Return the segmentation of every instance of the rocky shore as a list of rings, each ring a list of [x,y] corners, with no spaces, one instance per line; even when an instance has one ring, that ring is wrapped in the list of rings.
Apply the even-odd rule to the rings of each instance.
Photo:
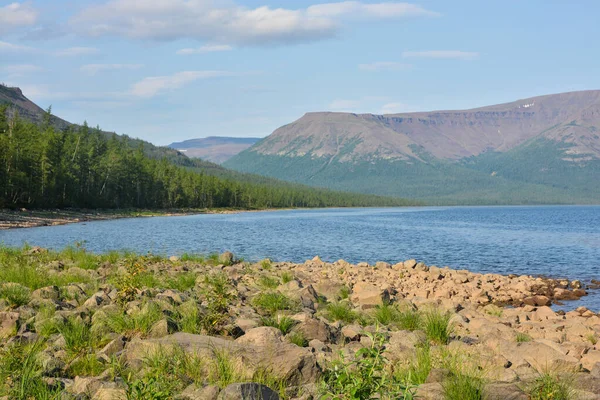
[[[95,255],[78,248],[56,253],[37,248],[0,250],[0,398],[121,399],[279,399],[600,399],[600,315],[583,307],[567,312],[554,312],[549,306],[554,302],[585,296],[581,283],[528,276],[485,274],[429,266],[410,260],[391,265],[386,262],[351,264],[344,261],[326,263],[316,257],[301,264],[239,261],[230,253],[205,257],[189,255],[167,258],[116,253]]]
[[[49,210],[12,210],[2,209],[0,212],[0,230],[19,228],[27,228],[43,226],[53,226],[84,222],[125,218],[153,217],[158,216],[179,216],[209,213],[233,213],[240,212],[240,210],[226,209],[222,210],[202,209],[162,210],[87,210],[71,209]]]

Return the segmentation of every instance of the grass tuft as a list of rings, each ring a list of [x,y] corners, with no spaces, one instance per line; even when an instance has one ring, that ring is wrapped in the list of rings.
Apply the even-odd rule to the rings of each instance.
[[[277,311],[290,310],[295,310],[299,308],[297,303],[293,301],[289,298],[283,294],[278,292],[263,292],[254,297],[252,304],[262,310],[272,314],[276,313]]]
[[[521,343],[525,342],[529,342],[533,340],[531,336],[525,333],[519,332],[516,333],[516,339],[515,337],[516,342]]]
[[[570,400],[574,398],[574,393],[569,380],[547,372],[541,374],[535,380],[528,390],[531,400]]]
[[[31,297],[29,289],[17,283],[5,283],[0,286],[0,299],[5,299],[11,307],[16,308],[29,303]]]
[[[428,339],[435,343],[442,344],[446,344],[449,342],[453,327],[450,322],[452,315],[450,312],[443,312],[437,309],[433,309],[423,313],[422,325]]]
[[[283,335],[287,335],[292,329],[296,325],[296,321],[289,317],[285,316],[281,316],[277,317],[265,317],[261,318],[261,322],[263,326],[275,327],[280,330]]]
[[[359,319],[359,315],[356,311],[352,310],[351,305],[346,302],[337,302],[328,304],[325,312],[326,318],[333,322],[336,321],[341,321],[347,323],[352,323]]]

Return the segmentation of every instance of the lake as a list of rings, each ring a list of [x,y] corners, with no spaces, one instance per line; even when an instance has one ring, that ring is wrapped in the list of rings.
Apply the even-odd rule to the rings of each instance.
[[[600,279],[600,206],[548,206],[512,207],[455,207],[326,209],[239,213],[235,214],[208,214],[178,217],[158,217],[89,222],[69,225],[0,231],[0,243],[17,247],[25,243],[57,249],[82,241],[87,249],[96,252],[126,249],[141,253],[149,252],[166,255],[178,255],[186,252],[204,254],[229,250],[249,261],[267,258],[277,261],[302,262],[317,255],[327,262],[342,259],[354,263],[384,261],[392,263],[414,258],[427,264],[483,272],[541,275],[583,280]],[[567,308],[584,305],[596,311],[600,311],[600,292],[596,291],[579,301],[568,304]]]

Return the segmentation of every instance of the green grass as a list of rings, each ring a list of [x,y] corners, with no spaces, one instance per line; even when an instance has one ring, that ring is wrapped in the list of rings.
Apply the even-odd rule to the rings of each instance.
[[[266,312],[273,314],[278,311],[289,310],[297,310],[299,307],[298,303],[292,300],[283,294],[278,292],[272,292],[263,292],[256,295],[252,301],[252,304],[256,307]]]
[[[294,331],[294,332],[289,333],[286,338],[291,343],[296,345],[300,347],[307,347],[308,345],[308,341],[302,332],[298,331]]]
[[[533,340],[531,336],[525,333],[519,332],[516,333],[516,339],[515,337],[516,342],[521,343],[525,342],[529,342]]]
[[[184,262],[188,262],[203,263],[206,261],[205,257],[202,255],[191,253],[185,253],[181,255],[180,260]]]
[[[340,300],[343,300],[348,299],[351,293],[351,290],[346,286],[342,286],[339,291],[339,296]]]
[[[179,347],[167,348],[161,347],[146,355],[143,360],[143,367],[137,376],[130,372],[127,377],[128,385],[127,399],[137,399],[135,400],[158,399],[164,400],[171,399],[188,385],[193,384],[200,386],[203,382],[205,377],[204,370],[205,363],[203,359],[193,354],[188,354]],[[115,373],[122,376],[124,372],[121,363],[117,361]]]
[[[415,386],[392,373],[388,367],[388,360],[384,357],[385,341],[383,334],[369,334],[371,344],[358,350],[353,360],[346,360],[341,353],[339,358],[325,368],[320,392],[321,398],[358,400],[363,399],[401,399],[408,400],[414,398]]]
[[[54,261],[64,261],[61,257],[60,253],[50,252],[39,253],[31,255],[26,254],[30,250],[26,246],[22,248],[12,249],[4,247],[0,247],[0,276],[0,282],[10,282],[17,283],[33,290],[52,285],[63,286],[73,283],[89,283],[93,280],[86,274],[77,273],[68,269],[59,273],[54,273],[50,274],[47,265]]]
[[[77,244],[74,246],[69,246],[64,249],[57,254],[57,258],[61,260],[69,260],[75,266],[87,270],[94,270],[98,268],[100,264],[100,257],[92,253],[88,253],[82,245]]]
[[[588,333],[586,336],[586,338],[591,344],[595,346],[598,342],[598,335],[595,333]]]
[[[531,400],[570,400],[575,398],[571,384],[568,378],[562,378],[556,375],[546,372],[545,372],[535,379],[533,383],[528,389],[528,393],[530,396]]]
[[[424,384],[433,366],[430,344],[426,342],[419,345],[417,345],[415,358],[411,360],[408,366],[403,366],[395,371],[396,377],[402,381],[406,381],[416,385]]]
[[[263,288],[268,289],[275,289],[279,286],[280,282],[277,278],[265,276],[263,274],[258,280],[258,285]]]
[[[328,304],[325,311],[325,315],[327,319],[333,322],[337,321],[341,321],[347,323],[353,323],[359,319],[359,314],[351,308],[351,305],[347,302],[337,302]]]
[[[490,304],[484,308],[484,310],[486,314],[498,317],[501,317],[503,314],[503,309],[497,306],[493,305]]]
[[[14,308],[27,304],[30,300],[31,294],[29,289],[17,283],[5,283],[0,286],[0,299],[6,300],[10,306]]]
[[[483,400],[483,391],[484,385],[483,381],[479,378],[460,373],[456,374],[453,374],[447,379],[442,384],[446,400]]]
[[[452,315],[450,312],[443,312],[437,309],[433,309],[423,313],[422,326],[428,339],[435,343],[442,344],[446,344],[449,342],[453,328],[450,322]]]
[[[95,354],[86,354],[74,360],[69,366],[68,370],[68,374],[73,377],[78,376],[96,376],[101,374],[106,368],[104,364],[98,360]]]
[[[197,275],[191,272],[186,272],[184,273],[179,273],[173,277],[169,277],[164,280],[164,287],[167,288],[177,290],[183,292],[190,290],[194,287],[196,283],[196,279]]]
[[[96,336],[92,335],[90,326],[80,319],[74,317],[67,320],[63,323],[57,326],[57,330],[63,337],[65,339],[66,349],[69,353],[75,355],[81,353],[86,350],[90,351],[93,350]]]
[[[262,317],[261,320],[262,325],[265,326],[274,327],[280,330],[283,335],[287,335],[292,329],[296,324],[297,322],[291,318],[286,316],[278,316],[274,317]]]
[[[189,301],[184,303],[178,308],[178,315],[177,322],[180,331],[193,334],[197,334],[201,333],[203,324],[202,317],[198,306],[194,300]]]
[[[223,388],[237,380],[243,380],[243,377],[239,373],[237,365],[231,356],[227,351],[223,350],[213,349],[213,356],[214,357],[209,374],[209,382]]]
[[[397,324],[400,320],[400,313],[396,307],[393,305],[387,304],[380,305],[375,308],[373,314],[373,318],[380,324],[387,326],[393,324]]]
[[[294,275],[290,272],[289,271],[285,271],[281,273],[281,279],[284,284],[288,283],[295,279]]]
[[[420,329],[422,325],[423,319],[421,314],[416,310],[410,308],[406,310],[399,311],[397,318],[397,324],[399,329],[412,331]]]
[[[126,314],[124,310],[119,309],[108,313],[102,319],[102,324],[112,332],[130,335],[139,335],[143,336],[147,335],[154,324],[165,317],[156,303],[148,303],[138,311]]]
[[[260,263],[262,269],[267,271],[271,270],[272,266],[272,264],[271,260],[267,259],[263,259]]]
[[[10,399],[21,400],[27,400],[31,399],[42,400],[58,400],[60,397],[60,392],[49,388],[42,379],[42,368],[38,356],[43,346],[43,342],[36,342],[31,344],[14,344],[8,345],[0,349],[0,395],[5,396]]]

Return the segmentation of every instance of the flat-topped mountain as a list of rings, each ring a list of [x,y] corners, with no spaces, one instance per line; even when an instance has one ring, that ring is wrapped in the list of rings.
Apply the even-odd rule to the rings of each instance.
[[[535,97],[514,102],[462,111],[437,111],[380,115],[324,112],[308,113],[298,120],[278,129],[262,141],[228,161],[225,165],[232,168],[320,186],[391,195],[402,195],[442,203],[459,203],[600,202],[598,187],[600,159],[600,90],[592,90]]]
[[[168,147],[175,149],[183,153],[189,157],[198,158],[217,163],[222,163],[235,155],[248,148],[260,140],[260,138],[255,138],[251,137],[247,138],[227,137],[223,137],[211,136],[211,137],[191,139],[180,142],[171,143]]]

